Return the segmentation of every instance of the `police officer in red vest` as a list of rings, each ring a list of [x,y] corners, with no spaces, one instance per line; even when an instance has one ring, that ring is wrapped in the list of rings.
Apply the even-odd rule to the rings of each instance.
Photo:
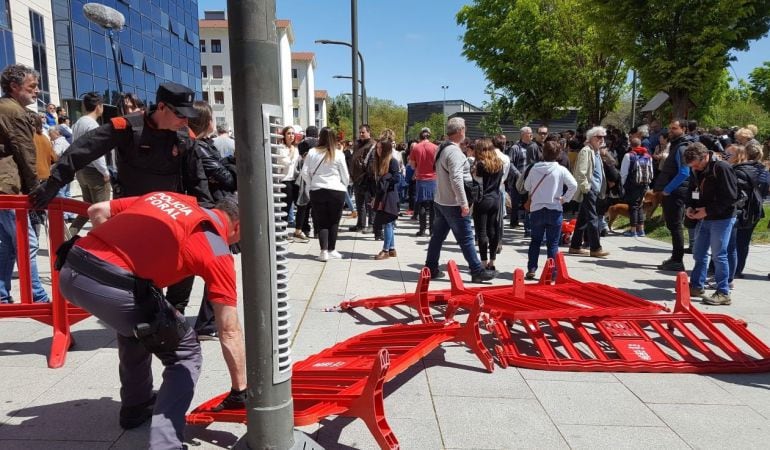
[[[237,198],[231,195],[219,201],[213,210],[198,207],[195,198],[171,192],[156,192],[138,197],[129,197],[92,205],[87,212],[94,227],[88,235],[57,251],[61,293],[74,304],[90,312],[118,332],[121,388],[120,425],[127,429],[137,427],[151,417],[150,448],[182,448],[185,414],[191,402],[201,366],[201,349],[196,336],[181,314],[163,298],[161,289],[190,276],[199,276],[206,282],[232,384],[231,394],[217,409],[243,407],[246,387],[244,340],[236,309],[237,300],[234,261],[228,246],[239,241],[240,233]],[[153,394],[151,359],[154,353],[164,364],[163,381],[157,394]]]

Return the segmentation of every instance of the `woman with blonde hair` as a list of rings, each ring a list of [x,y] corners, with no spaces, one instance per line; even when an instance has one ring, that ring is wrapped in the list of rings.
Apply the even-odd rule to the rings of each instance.
[[[335,131],[327,126],[321,129],[317,146],[308,151],[302,169],[301,174],[309,190],[313,224],[318,237],[321,251],[318,259],[323,262],[333,259],[341,259],[342,255],[336,250],[337,235],[349,179],[348,171],[344,153],[337,148],[337,141]]]
[[[375,212],[374,225],[375,229],[381,228],[383,236],[383,248],[375,257],[377,261],[397,256],[394,237],[395,224],[399,211],[399,197],[396,188],[401,176],[398,162],[393,156],[393,141],[386,138],[378,141],[376,145],[374,162],[375,174],[375,196],[373,202],[373,208]]]
[[[743,272],[749,251],[751,239],[755,228],[760,218],[764,217],[762,201],[768,192],[768,183],[769,175],[766,167],[761,163],[762,155],[762,149],[760,144],[749,141],[746,146],[738,145],[731,145],[726,150],[729,156],[728,161],[732,164],[736,177],[739,194],[737,218],[734,228],[735,238],[735,265],[730,268],[731,275],[730,282],[735,277],[744,278]],[[728,249],[728,256],[732,256],[731,249]],[[745,193],[745,197],[739,193]]]
[[[500,186],[503,175],[503,161],[498,157],[492,139],[480,139],[475,143],[474,150],[475,160],[472,167],[472,175],[483,187],[483,196],[481,200],[473,205],[473,217],[482,265],[485,269],[494,271],[496,255],[501,232],[499,225]]]

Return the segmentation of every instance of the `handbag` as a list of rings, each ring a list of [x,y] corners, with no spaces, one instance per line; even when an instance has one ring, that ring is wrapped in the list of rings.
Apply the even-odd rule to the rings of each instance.
[[[310,201],[309,187],[305,181],[304,177],[300,176],[299,179],[298,190],[299,188],[299,195],[295,203],[299,206],[303,206],[307,205]],[[311,176],[311,181],[323,162],[323,157],[313,172]]]
[[[532,198],[534,194],[544,180],[547,175],[548,174],[544,174],[540,181],[538,183],[533,190],[528,196],[527,200],[524,202],[523,206],[524,210],[528,212],[530,211]]]

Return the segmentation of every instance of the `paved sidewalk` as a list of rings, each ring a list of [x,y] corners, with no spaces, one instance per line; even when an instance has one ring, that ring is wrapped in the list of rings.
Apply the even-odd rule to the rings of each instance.
[[[770,437],[770,375],[728,375],[569,373],[498,367],[489,375],[471,352],[457,344],[447,344],[386,385],[385,415],[404,449],[614,448],[767,448]],[[148,426],[125,432],[117,424],[119,389],[115,335],[92,317],[72,327],[76,343],[63,368],[52,370],[45,365],[50,342],[51,327],[27,320],[0,320],[0,449],[134,449],[146,446]],[[294,331],[293,358],[299,360],[341,340],[381,325],[419,320],[414,312],[405,307],[370,310],[360,309],[350,313],[323,311],[346,299],[413,291],[425,256],[428,238],[413,238],[417,223],[401,218],[395,235],[398,257],[380,261],[372,260],[382,245],[370,236],[341,231],[338,249],[346,259],[323,263],[316,261],[318,242],[290,245],[291,270],[290,293]],[[668,244],[644,238],[629,238],[616,234],[601,240],[611,257],[600,260],[584,257],[566,257],[571,276],[579,280],[607,283],[644,298],[673,306],[674,274],[656,271],[655,266],[669,255]],[[767,296],[770,246],[756,246],[751,249],[745,279],[737,280],[731,307],[698,307],[745,319],[755,334],[770,345],[770,301]],[[302,428],[328,449],[375,449],[376,444],[362,421],[342,417],[325,420],[319,425]],[[203,342],[204,364],[193,405],[229,389],[229,381],[218,342]],[[245,425],[215,424],[205,429],[188,426],[188,442],[193,449],[228,448],[245,432]],[[514,268],[525,267],[527,244],[520,230],[506,230],[503,250],[496,265],[501,274],[494,283],[509,284]],[[467,283],[470,279],[459,249],[450,239],[442,252],[442,262],[455,258]],[[197,282],[188,315],[195,316],[203,287]],[[45,256],[39,261],[42,277],[49,277]],[[433,281],[432,288],[448,287],[448,281]],[[160,380],[160,364],[155,363],[156,380]],[[351,221],[343,221],[344,231]]]

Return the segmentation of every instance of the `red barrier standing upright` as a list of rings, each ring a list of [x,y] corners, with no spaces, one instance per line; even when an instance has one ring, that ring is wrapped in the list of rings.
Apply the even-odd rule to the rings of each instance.
[[[30,318],[51,325],[53,329],[53,337],[48,362],[48,367],[57,368],[64,364],[67,351],[72,343],[69,326],[88,317],[89,313],[73,305],[69,304],[59,291],[59,273],[54,270],[55,250],[64,242],[64,212],[86,215],[89,204],[69,199],[57,198],[50,202],[47,210],[49,223],[48,242],[51,276],[51,301],[47,303],[33,303],[31,277],[29,239],[28,231],[29,203],[27,196],[21,195],[0,195],[0,209],[12,209],[16,212],[17,261],[20,296],[19,303],[0,305],[0,318]]]

